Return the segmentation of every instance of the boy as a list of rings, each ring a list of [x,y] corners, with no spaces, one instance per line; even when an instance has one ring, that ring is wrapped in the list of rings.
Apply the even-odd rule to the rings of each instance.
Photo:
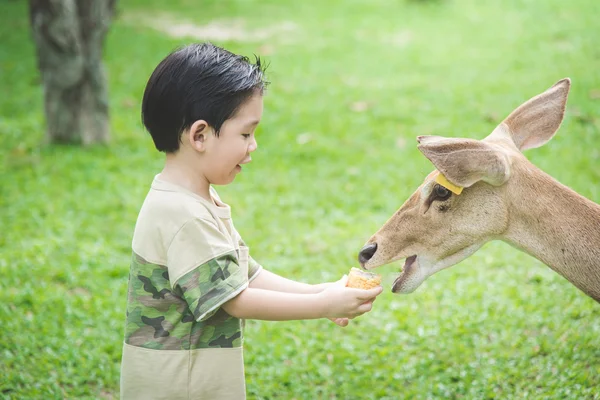
[[[352,318],[371,310],[373,299],[382,291],[381,287],[367,290],[345,288],[345,277],[339,282],[310,285],[286,279],[264,269],[249,256],[249,250],[232,224],[230,207],[222,202],[212,185],[228,185],[251,159],[251,153],[258,148],[254,134],[263,112],[262,94],[266,85],[259,58],[254,65],[247,59],[210,44],[194,44],[168,55],[157,67],[149,79],[142,101],[142,119],[158,150],[167,153],[164,168],[155,178],[138,216],[132,243],[133,254],[130,268],[126,325],[121,374],[121,399],[245,399],[245,387],[242,347],[243,341],[242,320],[248,318],[274,321],[327,318],[343,326]]]

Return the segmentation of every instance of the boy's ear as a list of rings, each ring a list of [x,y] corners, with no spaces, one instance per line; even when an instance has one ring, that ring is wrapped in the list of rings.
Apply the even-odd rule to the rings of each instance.
[[[208,124],[205,120],[196,120],[191,126],[184,134],[192,147],[196,150],[201,152],[205,151],[206,147],[206,141],[210,136],[210,128]]]

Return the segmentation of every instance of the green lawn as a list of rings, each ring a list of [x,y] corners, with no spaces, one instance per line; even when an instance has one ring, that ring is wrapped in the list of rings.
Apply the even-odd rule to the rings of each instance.
[[[535,164],[588,198],[600,203],[600,2],[596,0],[510,0],[483,2],[478,0],[262,1],[122,0],[105,48],[110,82],[113,139],[109,147],[82,148],[45,145],[42,97],[24,0],[0,1],[0,328],[0,399],[86,399],[117,398],[130,244],[137,213],[151,181],[163,163],[139,121],[140,98],[148,76],[159,60],[175,47],[194,39],[171,37],[165,32],[182,26],[192,33],[215,20],[231,28],[211,31],[236,35],[213,40],[237,53],[265,55],[272,84],[265,98],[265,111],[253,163],[231,186],[219,188],[220,196],[232,205],[237,227],[261,263],[278,274],[313,283],[336,279],[356,264],[357,251],[417,187],[432,167],[416,148],[415,136],[425,134],[484,138],[514,107],[568,75],[573,83],[566,118],[557,136],[547,146],[526,153]],[[429,279],[412,295],[392,295],[389,290],[400,265],[382,266],[386,292],[378,298],[373,311],[342,329],[325,320],[281,323],[248,321],[246,333],[246,369],[249,399],[600,399],[600,306],[538,261],[502,243],[490,243],[466,261]]]

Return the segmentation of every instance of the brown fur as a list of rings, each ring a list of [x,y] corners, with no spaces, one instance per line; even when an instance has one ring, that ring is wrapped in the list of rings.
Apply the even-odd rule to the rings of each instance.
[[[456,264],[471,255],[485,243],[496,239],[503,240],[537,258],[549,266],[595,300],[600,302],[600,206],[574,192],[531,164],[521,153],[523,149],[538,147],[548,142],[558,130],[562,121],[571,81],[565,78],[543,93],[529,100],[514,111],[484,140],[432,137],[419,137],[419,149],[452,184],[465,187],[461,195],[453,195],[446,201],[433,201],[435,186],[431,173],[419,188],[366,244],[377,244],[377,251],[367,260],[362,260],[363,267],[370,269],[400,259],[417,255],[416,262],[409,261],[392,289],[396,292],[412,292],[428,277],[440,270]]]

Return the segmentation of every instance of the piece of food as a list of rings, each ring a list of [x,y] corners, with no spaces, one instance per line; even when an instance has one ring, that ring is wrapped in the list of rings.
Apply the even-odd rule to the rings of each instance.
[[[377,274],[352,267],[348,275],[348,280],[346,286],[352,288],[366,289],[370,289],[380,285],[381,283],[381,276]]]

